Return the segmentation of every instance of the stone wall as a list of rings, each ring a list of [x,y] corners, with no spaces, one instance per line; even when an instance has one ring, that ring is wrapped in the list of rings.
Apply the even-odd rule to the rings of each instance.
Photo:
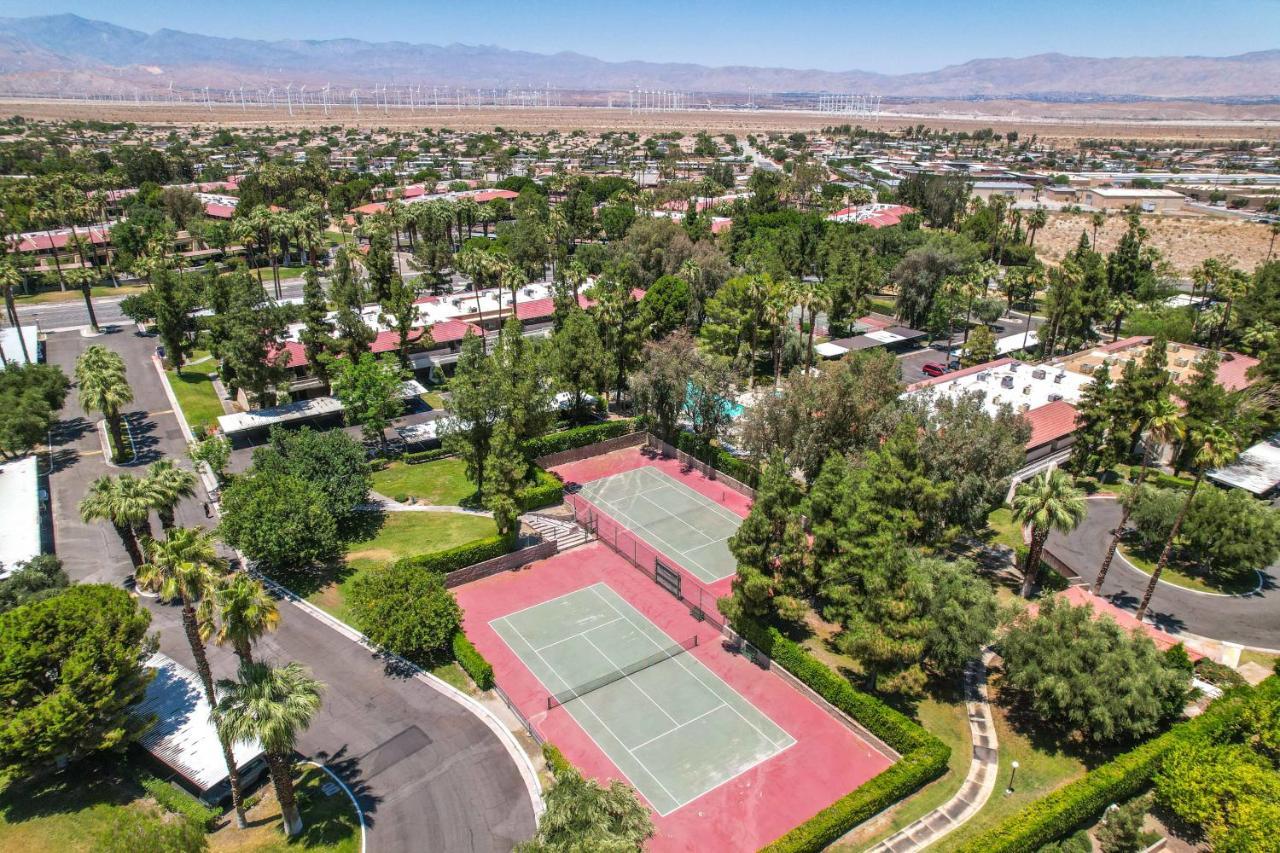
[[[448,573],[445,578],[445,588],[451,588],[502,572],[514,570],[533,562],[553,556],[557,551],[556,543],[552,541],[544,541],[535,545],[517,550],[504,555],[474,564]]]
[[[546,469],[608,453],[621,449],[643,445],[646,440],[646,432],[635,432],[580,447],[545,455],[534,460],[538,466]]]

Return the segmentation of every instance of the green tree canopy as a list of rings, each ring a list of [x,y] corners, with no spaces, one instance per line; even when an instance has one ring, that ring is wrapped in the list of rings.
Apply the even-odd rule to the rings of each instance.
[[[385,567],[358,574],[351,582],[348,597],[357,625],[374,643],[419,664],[431,663],[448,646],[460,623],[461,611],[451,593],[445,588],[442,575],[405,564],[392,564]]]
[[[628,853],[642,849],[645,841],[653,836],[654,829],[649,811],[637,798],[633,790],[623,782],[614,779],[607,787],[595,781],[586,779],[574,769],[557,772],[555,784],[546,795],[546,810],[539,820],[538,830],[533,840],[516,847],[517,853],[585,853],[590,850],[605,853]]]
[[[222,517],[218,533],[226,542],[268,571],[305,569],[336,558],[340,552],[336,521],[326,507],[326,497],[319,487],[297,476],[268,470],[238,476],[222,491]]]

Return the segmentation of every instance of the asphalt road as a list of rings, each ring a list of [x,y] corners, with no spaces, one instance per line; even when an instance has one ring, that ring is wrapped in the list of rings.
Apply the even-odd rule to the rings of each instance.
[[[1176,634],[1186,632],[1213,639],[1270,649],[1280,648],[1280,564],[1264,572],[1262,590],[1252,595],[1230,596],[1201,593],[1161,581],[1154,594],[1148,613],[1151,621],[1163,630]],[[1091,585],[1110,542],[1111,532],[1119,522],[1123,510],[1118,502],[1109,498],[1093,498],[1088,501],[1088,514],[1084,522],[1069,535],[1053,533],[1045,546],[1047,550],[1065,563]],[[1134,567],[1118,553],[1112,563],[1100,592],[1118,606],[1134,611],[1145,592],[1149,576]]]
[[[931,362],[945,365],[948,361],[946,339],[933,342],[933,346],[926,346],[900,354],[898,358],[902,371],[902,382],[909,384],[928,378],[921,369],[925,363]],[[1026,333],[1028,320],[1026,315],[1019,314],[1011,317],[1002,317],[991,327],[996,338]],[[963,333],[959,329],[952,342],[952,348],[959,347],[963,340]],[[1032,316],[1030,320],[1032,330],[1037,329],[1042,322],[1040,318]]]
[[[457,702],[420,681],[389,671],[371,653],[287,601],[280,601],[280,629],[260,642],[255,654],[269,662],[301,661],[327,686],[322,711],[299,742],[300,751],[330,765],[357,793],[369,825],[370,851],[507,851],[533,834],[535,823],[532,804],[516,763],[484,722]],[[81,523],[76,507],[93,478],[123,471],[106,465],[96,430],[80,409],[73,390],[52,438],[52,476],[56,550],[74,581],[128,585],[132,567],[113,529],[105,523]],[[88,340],[73,332],[48,336],[47,359],[72,374],[75,357],[91,343],[102,343],[124,355],[136,399],[126,416],[139,441],[143,463],[166,456],[184,461],[184,437],[150,360],[154,339],[135,334],[130,327]],[[190,667],[194,664],[181,627],[179,609],[145,597],[163,652]],[[188,526],[212,524],[203,514],[204,491],[178,508],[178,523]],[[217,677],[233,677],[236,659],[229,651],[212,647],[209,656]]]

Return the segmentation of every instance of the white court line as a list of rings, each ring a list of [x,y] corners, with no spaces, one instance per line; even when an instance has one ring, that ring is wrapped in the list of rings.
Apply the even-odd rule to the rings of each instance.
[[[614,739],[639,767],[670,799],[674,805],[672,809],[665,811],[658,809],[660,815],[664,816],[685,805],[676,796],[672,794],[642,760],[634,755],[625,743],[585,700],[580,699],[577,704],[586,709]],[[548,668],[553,676],[560,680],[565,689],[569,689],[567,681],[553,665],[549,663],[512,623],[505,616],[490,622],[504,621],[515,634]],[[584,732],[601,753],[612,761],[609,750],[600,744],[581,721],[577,721]],[[526,667],[543,688],[552,694],[556,693],[525,663]],[[560,597],[563,598],[584,591],[581,589]],[[572,709],[566,708],[570,715],[576,717]]]
[[[699,503],[711,509],[724,518],[736,524],[740,524],[744,519],[721,505],[713,499],[703,494],[680,480],[653,466],[646,466],[643,470],[652,471],[661,483],[669,487],[673,487],[682,492],[691,496]]]
[[[714,697],[724,702],[724,695],[715,690],[694,672],[688,669],[680,659],[680,655],[673,658],[694,680]],[[766,741],[777,749],[779,744],[772,738],[767,735],[757,726],[745,717],[737,708],[726,702],[737,713],[740,718],[752,728]],[[589,588],[611,609],[622,618],[627,618],[613,603],[599,593],[596,584]],[[648,632],[643,630],[632,620],[628,619],[634,627],[654,645],[660,649],[664,648]],[[724,688],[740,698],[740,694],[713,672],[706,670],[722,684]],[[770,720],[776,728],[777,724]],[[783,730],[789,738],[791,736]]]
[[[709,544],[715,540],[703,533],[698,528],[694,527],[678,515],[671,512],[666,508],[643,495],[639,495],[642,499],[656,507],[666,512],[668,517],[675,519],[694,532],[703,539],[707,540],[705,544]],[[685,549],[686,551],[693,549]]]
[[[657,740],[664,738],[680,729],[697,721],[718,710],[722,707],[726,707],[728,704],[722,701],[707,711],[683,723],[678,724],[670,729],[633,747],[628,747],[630,751],[638,750]]]
[[[674,717],[672,717],[662,704],[658,702],[633,679],[631,674],[624,676],[624,680],[630,683],[656,707],[674,724],[678,724]],[[613,667],[615,671],[622,671],[622,667],[618,666],[606,652],[598,646],[588,637],[582,637],[604,657],[607,662]],[[631,623],[634,629],[634,623]],[[627,747],[629,751],[631,747]]]
[[[586,634],[598,629],[615,623],[623,620],[619,617],[563,638],[535,649],[535,651],[541,652],[554,646],[580,637],[585,637]]]

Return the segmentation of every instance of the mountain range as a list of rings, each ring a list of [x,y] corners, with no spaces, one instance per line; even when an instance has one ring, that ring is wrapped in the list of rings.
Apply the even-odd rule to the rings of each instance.
[[[980,59],[927,72],[890,75],[872,72],[632,61],[611,62],[573,52],[546,54],[482,45],[369,42],[354,38],[323,40],[263,40],[216,37],[165,29],[147,33],[72,14],[0,19],[0,91],[109,94],[127,87],[231,88],[236,86],[424,84],[430,86],[499,87],[554,87],[586,91],[622,91],[636,87],[719,93],[770,92],[858,92],[910,98],[977,98],[1017,97],[1062,100],[1146,98],[1280,99],[1280,49],[1223,57],[1194,56],[1090,58],[1051,53],[1018,58]]]

